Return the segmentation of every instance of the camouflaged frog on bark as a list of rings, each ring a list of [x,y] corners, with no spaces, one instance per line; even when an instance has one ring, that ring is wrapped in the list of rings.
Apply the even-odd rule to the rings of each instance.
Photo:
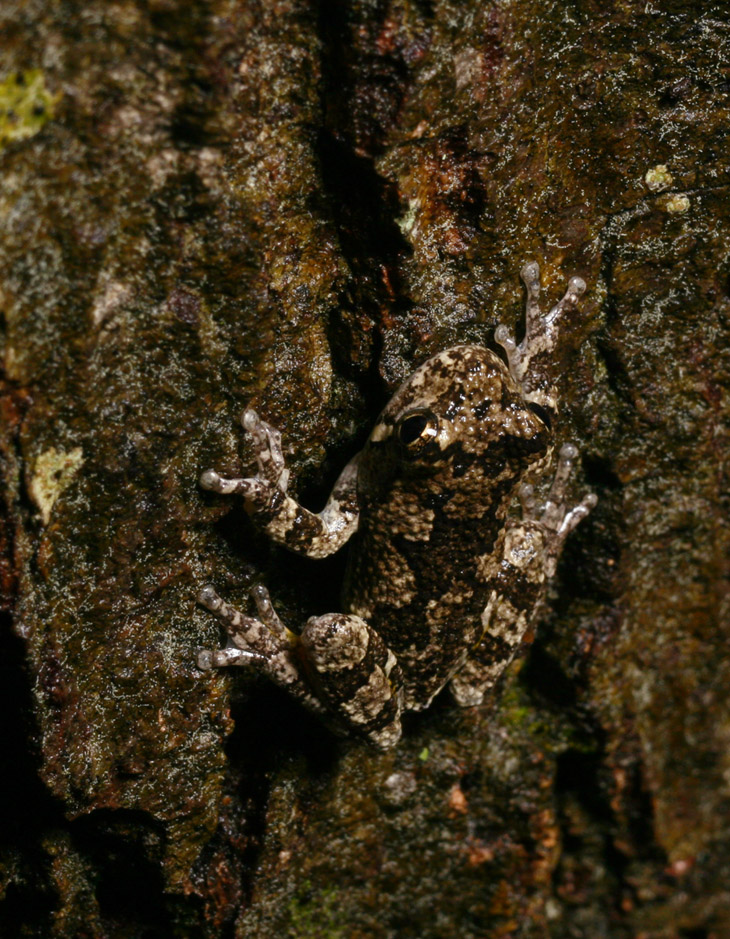
[[[529,263],[521,273],[527,289],[526,336],[518,346],[503,325],[494,334],[507,353],[508,366],[490,350],[474,345],[458,345],[430,358],[400,387],[379,418],[363,450],[344,468],[322,513],[311,513],[286,494],[288,478],[278,432],[247,409],[242,425],[252,436],[257,456],[258,474],[248,479],[224,479],[211,469],[202,474],[201,486],[222,494],[240,493],[272,539],[308,557],[324,557],[351,541],[341,612],[310,618],[299,635],[280,623],[263,585],[252,589],[258,618],[233,609],[207,585],[198,601],[214,613],[228,631],[227,647],[198,654],[200,668],[251,664],[314,709],[382,747],[392,747],[400,737],[402,711],[424,709],[447,683],[459,705],[477,705],[511,660],[535,618],[568,533],[586,516],[596,501],[591,493],[569,508],[565,491],[577,449],[564,444],[547,501],[538,509],[526,478],[544,476],[551,458],[556,401],[551,378],[553,349],[559,344],[565,311],[575,308],[586,284],[573,277],[562,300],[544,317],[538,307],[539,268]],[[521,518],[509,512],[517,496],[521,504]]]

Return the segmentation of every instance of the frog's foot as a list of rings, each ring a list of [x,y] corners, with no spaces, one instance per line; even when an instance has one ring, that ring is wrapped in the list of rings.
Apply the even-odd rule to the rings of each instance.
[[[211,468],[202,473],[199,481],[202,488],[222,494],[241,494],[255,508],[260,510],[274,506],[286,493],[289,477],[281,444],[281,435],[277,430],[260,419],[257,413],[251,409],[247,409],[242,416],[242,424],[252,437],[257,463],[257,475],[250,478],[224,478]]]
[[[539,305],[540,284],[540,270],[537,262],[530,262],[522,268],[521,275],[527,294],[525,315],[526,329],[524,338],[518,345],[509,329],[501,323],[495,331],[494,339],[505,351],[511,376],[520,388],[526,400],[554,411],[556,406],[555,395],[551,388],[550,374],[551,354],[560,341],[561,333],[564,329],[562,321],[565,312],[575,309],[586,289],[586,282],[578,276],[570,278],[564,297],[544,316]]]
[[[229,639],[227,647],[217,650],[201,650],[196,661],[200,669],[208,669],[233,665],[251,665],[294,695],[312,711],[336,717],[344,724],[382,749],[394,746],[401,734],[401,673],[394,657],[377,634],[360,617],[336,613],[310,618],[299,638],[284,626],[273,608],[268,592],[261,584],[250,591],[257,607],[258,619],[243,613],[228,604],[209,586],[203,587],[197,601],[215,614],[226,629]],[[301,673],[299,664],[306,661],[305,670],[317,692],[316,696]]]
[[[578,455],[578,448],[573,443],[566,443],[560,449],[557,469],[546,501],[540,511],[535,502],[532,486],[526,485],[522,486],[519,493],[524,519],[531,520],[539,525],[545,535],[547,552],[546,561],[546,571],[548,578],[553,575],[564,542],[570,532],[587,516],[597,503],[597,496],[593,493],[587,493],[577,505],[570,506],[567,497],[568,486],[574,463]]]
[[[201,590],[198,596],[198,602],[212,612],[224,626],[228,635],[228,645],[218,650],[200,650],[197,657],[198,667],[202,669],[250,665],[293,694],[314,710],[321,711],[299,672],[295,651],[299,639],[285,628],[274,610],[267,589],[261,585],[256,585],[250,592],[257,606],[258,618],[243,613],[224,601],[209,584]]]
[[[597,496],[593,493],[588,493],[579,504],[571,508],[567,508],[566,495],[569,479],[579,450],[573,443],[565,443],[559,452],[558,467],[547,500],[543,508],[541,520],[546,529],[553,531],[561,543],[583,518],[587,516],[597,503]]]
[[[512,657],[511,650],[494,649],[495,642],[487,635],[471,653],[470,656],[461,668],[450,680],[449,687],[455,702],[462,707],[472,707],[482,704],[486,696],[494,687]]]

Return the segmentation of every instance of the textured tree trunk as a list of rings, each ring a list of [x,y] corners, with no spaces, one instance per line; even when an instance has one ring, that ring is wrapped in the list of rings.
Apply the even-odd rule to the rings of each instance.
[[[148,0],[0,4],[0,295],[4,372],[1,398],[3,659],[0,688],[5,764],[0,812],[0,935],[72,937],[621,937],[706,939],[730,935],[730,751],[727,480],[730,281],[730,27],[723,3],[479,0]],[[599,493],[599,507],[570,539],[537,641],[509,671],[492,702],[461,710],[446,695],[408,723],[402,745],[385,755],[336,737],[255,675],[198,672],[195,649],[218,644],[218,627],[194,598],[208,580],[241,605],[252,582],[265,582],[288,625],[336,607],[342,561],[301,561],[271,547],[236,504],[200,491],[197,476],[208,465],[236,474],[252,464],[237,415],[250,402],[283,431],[298,496],[316,508],[393,389],[426,355],[459,340],[491,344],[495,324],[520,322],[519,268],[530,258],[542,263],[545,291],[555,299],[574,272],[589,282],[579,329],[587,338],[563,380],[559,438],[576,440],[583,455],[582,485]]]

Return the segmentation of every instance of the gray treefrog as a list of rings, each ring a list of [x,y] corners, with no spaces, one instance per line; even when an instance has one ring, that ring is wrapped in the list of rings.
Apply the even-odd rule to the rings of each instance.
[[[223,494],[240,493],[271,538],[292,550],[319,559],[351,541],[341,612],[310,618],[299,635],[282,624],[261,584],[252,589],[257,618],[232,608],[207,585],[198,600],[217,616],[230,636],[226,648],[200,651],[197,662],[202,669],[232,665],[252,665],[309,706],[383,748],[393,747],[401,735],[401,712],[424,709],[447,683],[459,705],[477,705],[515,655],[544,597],[566,536],[597,502],[593,493],[569,508],[565,491],[577,450],[572,444],[563,445],[546,503],[538,509],[527,478],[546,474],[553,447],[552,423],[557,403],[551,380],[552,352],[559,340],[565,311],[575,307],[586,286],[581,278],[572,278],[563,299],[544,317],[539,309],[539,267],[531,262],[520,273],[527,289],[526,334],[519,346],[503,325],[494,334],[507,355],[507,366],[493,351],[474,345],[457,345],[429,358],[400,387],[382,413],[362,451],[343,470],[324,509],[316,515],[287,495],[288,476],[279,433],[248,409],[241,418],[254,443],[259,471],[253,478],[227,479],[210,469],[201,475],[201,487]],[[510,512],[517,496],[522,516]]]

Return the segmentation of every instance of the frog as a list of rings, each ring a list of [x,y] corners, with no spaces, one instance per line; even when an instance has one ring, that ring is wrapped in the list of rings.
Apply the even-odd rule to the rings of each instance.
[[[278,617],[266,587],[258,582],[250,592],[256,615],[228,604],[209,583],[200,590],[198,602],[217,617],[228,637],[224,648],[199,650],[197,664],[201,670],[244,665],[268,677],[333,726],[387,751],[400,741],[404,713],[424,710],[447,685],[457,706],[480,706],[534,630],[567,536],[598,502],[592,491],[576,502],[569,498],[569,480],[579,452],[573,443],[563,443],[544,503],[536,499],[535,482],[547,478],[555,446],[553,427],[558,408],[554,354],[570,333],[568,319],[587,287],[582,277],[571,277],[563,298],[545,315],[540,307],[540,266],[530,261],[520,272],[526,290],[525,335],[519,344],[504,324],[493,333],[507,360],[485,346],[462,343],[432,355],[405,380],[379,416],[362,450],[345,466],[320,513],[305,508],[288,493],[289,476],[279,431],[248,407],[241,421],[253,444],[257,469],[251,478],[226,478],[210,468],[200,475],[200,486],[217,494],[241,496],[250,515],[275,543],[312,559],[323,558],[349,544],[340,611],[310,617],[301,630],[293,630]]]

